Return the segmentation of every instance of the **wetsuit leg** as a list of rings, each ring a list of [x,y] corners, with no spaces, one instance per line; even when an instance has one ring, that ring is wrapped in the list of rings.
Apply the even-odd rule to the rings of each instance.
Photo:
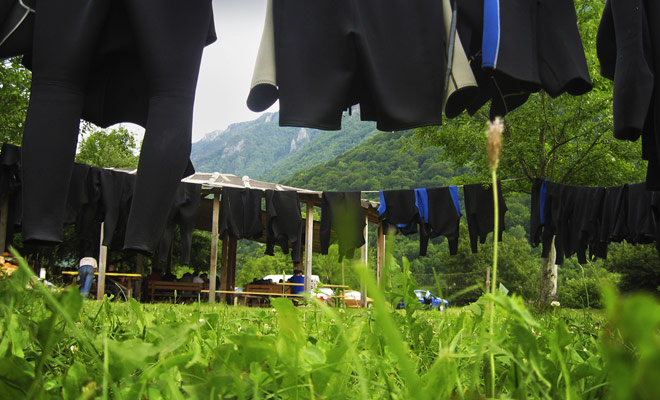
[[[137,40],[137,44],[146,73],[150,95],[146,130],[139,161],[135,195],[129,217],[124,248],[151,254],[165,228],[167,216],[179,183],[184,174],[190,154],[191,145],[192,115],[195,91],[202,52],[205,45],[210,20],[212,16],[211,2],[207,0],[184,2],[176,0],[124,0]]]
[[[35,19],[34,31],[32,91],[25,125],[22,148],[23,172],[23,240],[51,243],[61,243],[66,196],[70,178],[72,173],[84,97],[84,90],[89,70],[89,64],[109,6],[110,0],[69,0],[65,2],[57,1],[42,1],[39,5],[39,12]]]

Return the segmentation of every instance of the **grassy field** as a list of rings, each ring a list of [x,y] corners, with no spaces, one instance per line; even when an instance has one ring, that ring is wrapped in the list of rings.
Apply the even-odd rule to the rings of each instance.
[[[83,301],[75,288],[52,292],[31,280],[26,267],[0,283],[0,398],[135,399],[233,398],[238,399],[372,399],[587,398],[660,398],[660,310],[654,298],[639,296],[623,298],[605,289],[606,311],[566,310],[556,307],[544,312],[529,310],[516,296],[486,295],[470,306],[443,311],[420,310],[411,294],[405,294],[407,310],[394,310],[386,299],[393,294],[378,290],[371,282],[369,295],[375,300],[375,308],[366,310],[331,308],[316,303],[296,308],[289,300],[273,299],[270,309],[201,304],[141,304],[137,302]],[[496,305],[494,330],[490,332],[488,320],[492,305]],[[494,382],[490,371],[490,355],[495,359]]]

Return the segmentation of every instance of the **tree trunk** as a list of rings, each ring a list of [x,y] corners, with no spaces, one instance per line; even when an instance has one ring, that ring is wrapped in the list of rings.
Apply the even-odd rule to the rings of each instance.
[[[539,302],[539,306],[542,308],[546,306],[551,302],[557,300],[557,265],[555,264],[556,258],[556,249],[554,245],[554,237],[553,239],[550,251],[547,258],[542,259],[540,283]]]

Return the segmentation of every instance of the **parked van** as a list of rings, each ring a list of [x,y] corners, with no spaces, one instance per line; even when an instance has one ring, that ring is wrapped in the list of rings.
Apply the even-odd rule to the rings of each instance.
[[[275,283],[279,283],[282,278],[284,282],[287,282],[293,275],[289,274],[282,276],[284,275],[278,274],[276,275],[268,275],[263,278],[265,280],[272,280],[274,284]],[[311,275],[311,279],[310,281],[312,290],[313,289],[317,288],[320,281],[319,276],[317,275]]]

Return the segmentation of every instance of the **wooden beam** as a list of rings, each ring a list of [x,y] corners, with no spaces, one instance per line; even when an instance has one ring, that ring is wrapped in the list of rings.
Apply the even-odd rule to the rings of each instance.
[[[6,251],[7,236],[8,220],[9,195],[6,194],[2,196],[2,201],[0,207],[0,252]]]
[[[369,224],[368,215],[365,215],[365,226],[363,230],[363,234],[365,243],[361,248],[361,261],[368,272],[368,226]],[[367,291],[365,282],[362,279],[360,284],[361,290],[361,307],[366,307],[367,301]]]
[[[104,235],[104,223],[101,223],[100,236],[100,249],[98,261],[98,271],[97,294],[97,299],[102,300],[104,296],[105,292],[105,277],[106,269],[107,251],[107,247],[103,245]]]
[[[309,201],[306,204],[306,223],[305,246],[305,266],[304,293],[308,295],[311,293],[312,260],[313,246],[314,222],[313,215],[314,217],[313,209],[314,207],[313,202]]]
[[[219,210],[220,206],[219,199],[219,193],[214,191],[213,196],[212,228],[211,247],[210,274],[209,275],[209,303],[215,303],[216,278],[217,274],[218,239],[219,225]]]
[[[384,266],[385,260],[385,238],[384,231],[382,223],[378,223],[377,234],[377,252],[376,269],[377,283],[379,287],[381,286],[382,272]]]

